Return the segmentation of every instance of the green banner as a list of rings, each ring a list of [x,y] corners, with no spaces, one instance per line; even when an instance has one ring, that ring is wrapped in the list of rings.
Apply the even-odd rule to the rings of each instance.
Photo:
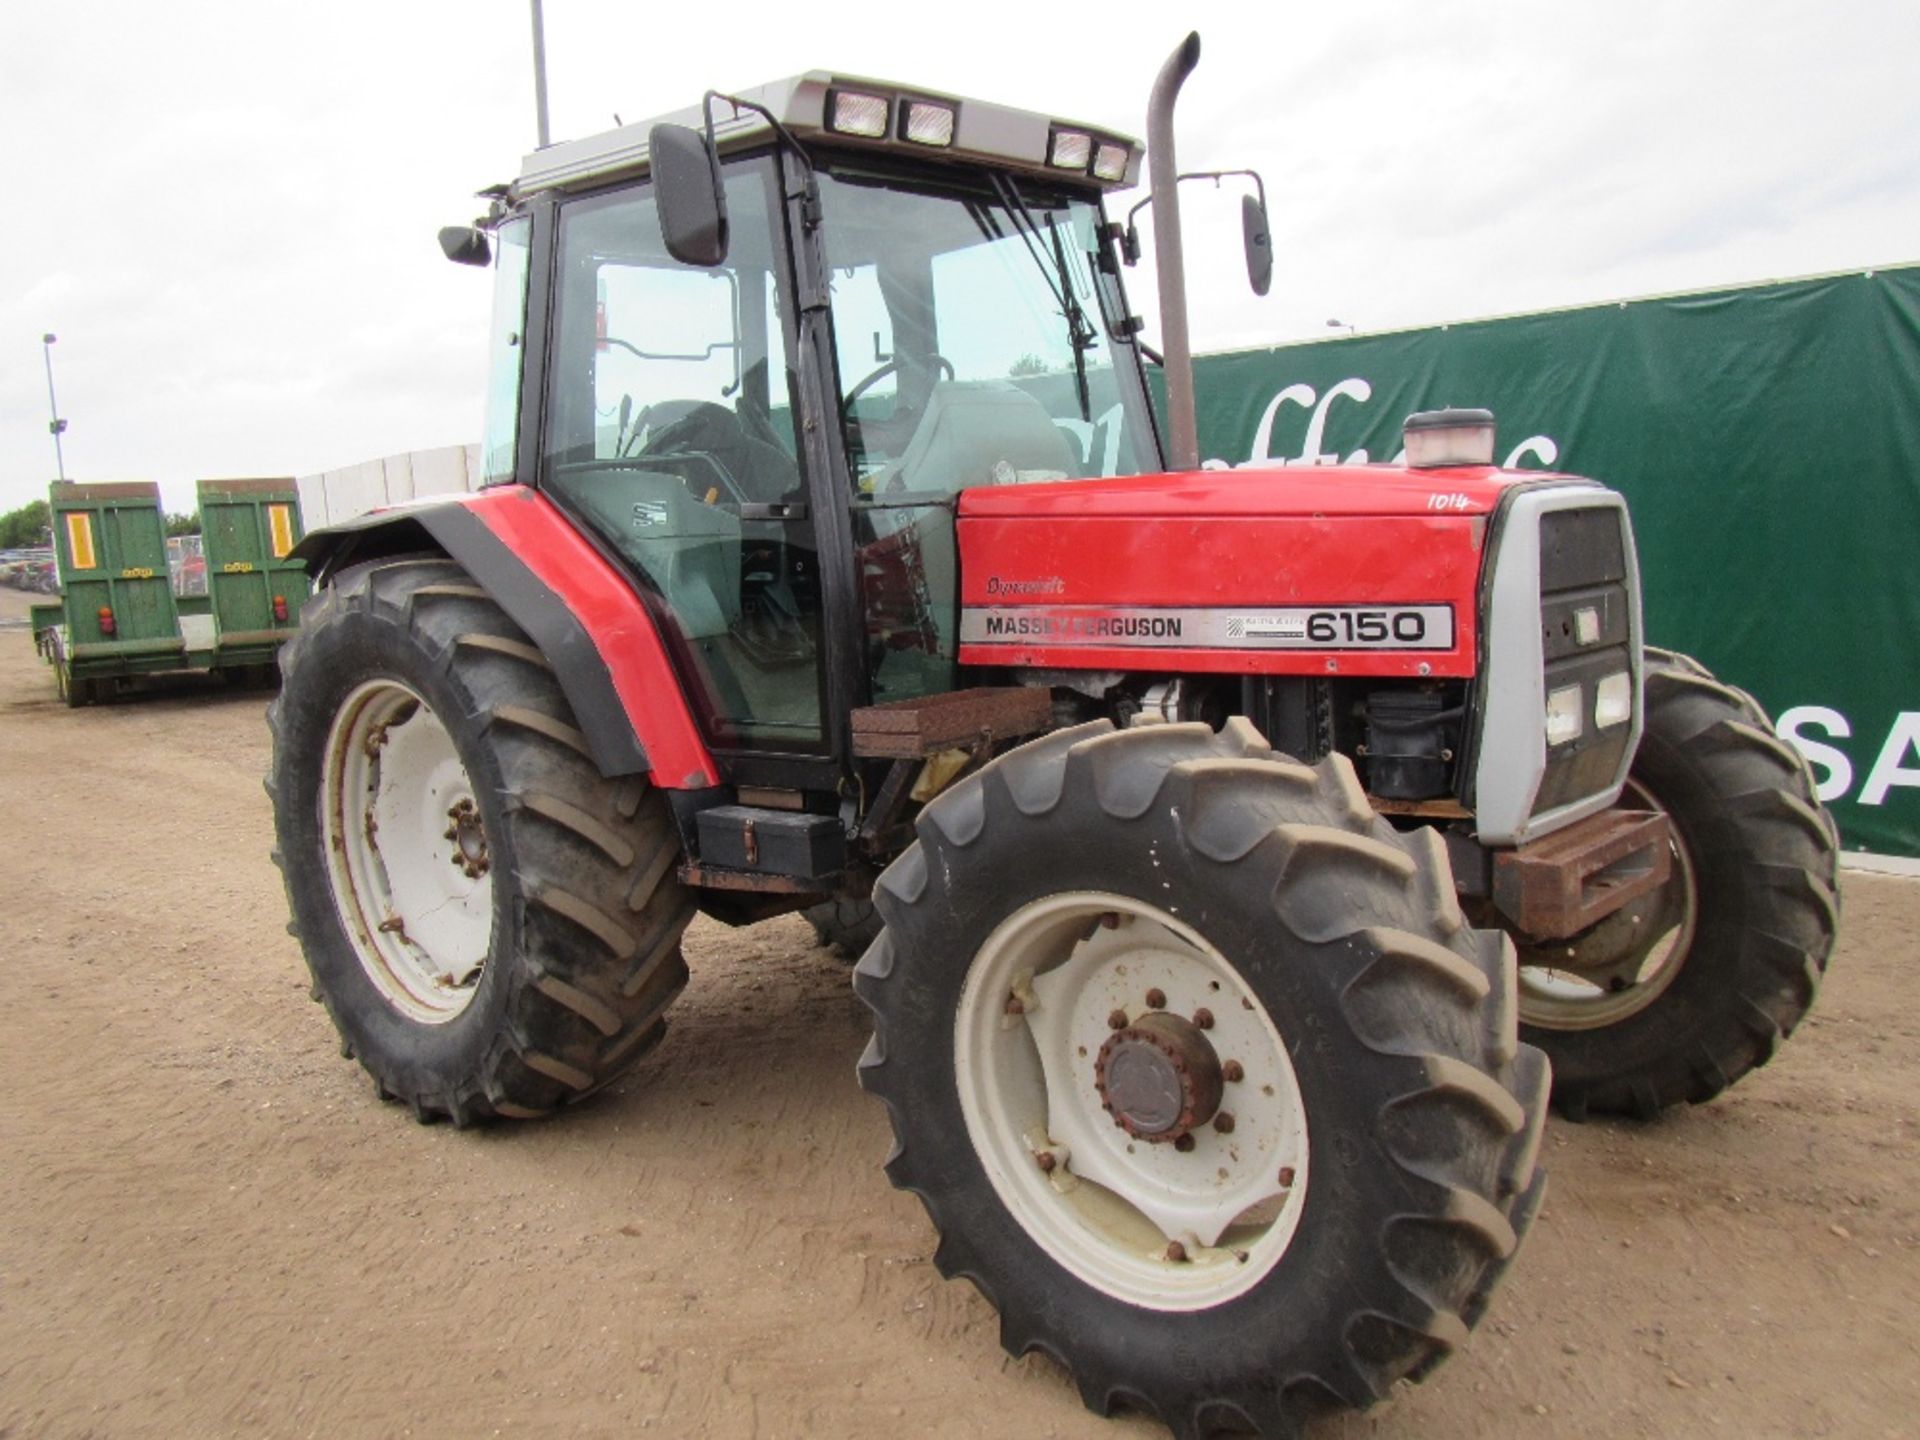
[[[1401,454],[1400,424],[1410,412],[1449,405],[1490,407],[1499,422],[1497,457],[1508,465],[1589,475],[1624,493],[1631,505],[1642,568],[1649,642],[1688,652],[1755,695],[1810,760],[1850,850],[1920,857],[1920,575],[1912,561],[1920,536],[1920,265],[1801,281],[1646,300],[1198,358],[1201,453],[1237,464],[1393,460]]]

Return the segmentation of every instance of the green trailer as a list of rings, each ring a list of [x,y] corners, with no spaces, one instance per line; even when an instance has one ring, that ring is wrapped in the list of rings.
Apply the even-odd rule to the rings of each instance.
[[[47,607],[34,607],[37,648],[55,668],[58,689],[69,705],[78,706],[100,697],[120,679],[185,668],[189,661],[170,580],[158,486],[150,482],[112,483],[56,482],[49,487],[56,560],[61,586],[60,617],[53,624]]]
[[[149,482],[96,484],[56,482],[49,491],[62,599],[31,608],[35,645],[55,670],[58,691],[71,707],[89,703],[136,676],[160,673],[217,671],[236,678],[264,673],[295,628],[310,589],[303,564],[288,557],[302,535],[297,494],[292,479],[203,480],[198,486],[208,581],[205,595],[176,596],[171,582],[158,487]]]
[[[182,617],[189,651],[209,668],[226,670],[271,664],[280,645],[293,635],[310,590],[304,564],[289,555],[302,536],[296,485],[291,478],[204,480],[197,484],[207,591],[205,603]]]

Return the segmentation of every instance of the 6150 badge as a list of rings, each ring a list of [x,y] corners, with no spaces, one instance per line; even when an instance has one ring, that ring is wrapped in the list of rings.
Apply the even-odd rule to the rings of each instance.
[[[1375,607],[1308,606],[1253,610],[1218,608],[1050,606],[968,606],[962,612],[961,641],[974,644],[1032,640],[1054,645],[1123,646],[1250,650],[1450,650],[1454,643],[1453,611],[1449,605],[1406,605]]]

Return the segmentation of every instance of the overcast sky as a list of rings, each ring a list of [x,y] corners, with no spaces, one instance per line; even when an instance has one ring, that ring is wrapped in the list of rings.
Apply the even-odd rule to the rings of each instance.
[[[1203,33],[1204,53],[1179,115],[1182,168],[1259,167],[1270,192],[1278,263],[1271,296],[1251,298],[1239,264],[1237,196],[1185,195],[1197,350],[1326,337],[1329,317],[1373,330],[1920,259],[1920,5],[1911,0],[1611,0],[1607,3],[1264,3],[1094,6],[989,0],[894,6],[546,0],[553,135],[572,138],[691,103],[706,86],[741,87],[811,67],[835,68],[1039,109],[1139,134],[1152,75],[1189,24]],[[470,192],[513,174],[535,135],[526,1],[7,0],[0,7],[0,134],[7,138],[10,211],[0,244],[0,510],[43,495],[54,468],[40,336],[50,330],[70,479],[158,479],[170,509],[189,509],[196,477],[310,473],[372,457],[479,438],[488,278],[440,259],[433,232],[477,213]],[[1153,299],[1144,265],[1130,280],[1143,307]]]

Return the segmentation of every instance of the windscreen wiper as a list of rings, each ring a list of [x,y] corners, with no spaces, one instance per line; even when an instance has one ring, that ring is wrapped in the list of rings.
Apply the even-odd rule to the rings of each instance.
[[[1039,247],[1047,244],[1011,177],[992,172],[990,178],[1016,230],[1042,274],[1069,327],[1070,343],[1073,351],[1076,394],[1082,421],[1092,420],[1086,354],[1098,341],[1098,335],[1075,295],[1063,241],[1050,213],[1046,219],[1053,255],[1051,266]]]

